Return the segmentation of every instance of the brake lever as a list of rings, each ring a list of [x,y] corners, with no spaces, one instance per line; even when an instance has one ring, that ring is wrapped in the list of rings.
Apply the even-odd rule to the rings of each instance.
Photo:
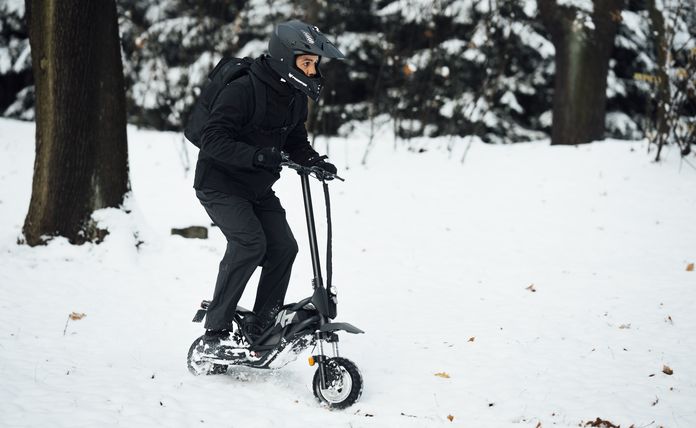
[[[309,173],[314,175],[315,178],[321,181],[326,181],[331,180],[335,178],[345,183],[345,179],[335,174],[333,174],[318,167],[317,166],[307,167],[300,165],[290,160],[288,156],[282,152],[283,160],[280,165],[285,166],[298,171],[303,170],[309,171]]]
[[[324,170],[318,167],[315,166],[310,168],[311,172],[315,173],[315,177],[321,181],[326,181],[334,179],[337,179],[343,182],[345,182],[345,180],[341,177],[337,175]]]

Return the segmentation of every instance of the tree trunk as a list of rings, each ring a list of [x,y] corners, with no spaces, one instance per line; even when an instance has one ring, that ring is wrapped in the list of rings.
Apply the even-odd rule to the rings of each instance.
[[[623,0],[595,0],[591,17],[573,7],[559,6],[555,0],[539,0],[538,4],[542,20],[551,37],[556,50],[555,59],[556,68],[553,101],[552,145],[586,143],[603,138],[605,128],[606,94],[608,67],[615,36],[620,20],[620,12],[623,6]]]
[[[59,235],[67,237],[71,243],[80,244],[96,238],[97,232],[90,220],[91,213],[97,209],[120,206],[128,189],[127,145],[124,83],[115,0],[88,1],[72,0],[26,0],[26,5],[34,76],[36,87],[36,153],[31,201],[23,230],[28,245],[36,245],[44,242],[44,237]]]

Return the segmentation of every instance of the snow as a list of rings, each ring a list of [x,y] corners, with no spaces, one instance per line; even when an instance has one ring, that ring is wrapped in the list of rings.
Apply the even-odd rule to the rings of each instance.
[[[474,46],[482,46],[488,41],[488,37],[487,30],[484,25],[478,25],[474,33],[471,37],[470,43]]]
[[[617,95],[626,96],[627,92],[626,88],[626,84],[624,80],[616,76],[613,66],[610,66],[607,76],[607,83],[606,94],[607,98],[611,98],[617,96]],[[615,62],[613,59],[610,61]]]
[[[454,115],[457,104],[456,102],[452,100],[448,100],[441,106],[439,110],[439,114],[443,116],[443,117],[452,118]]]
[[[668,147],[663,162],[653,163],[644,143],[610,140],[577,147],[550,147],[547,141],[491,146],[462,137],[399,141],[380,130],[366,166],[360,164],[368,142],[367,130],[358,127],[349,138],[317,139],[321,152],[326,146],[347,182],[331,184],[334,234],[334,279],[339,291],[339,318],[366,330],[365,336],[341,335],[341,354],[357,363],[366,381],[362,399],[346,411],[329,411],[314,400],[310,388],[312,372],[304,356],[280,371],[235,370],[233,375],[194,377],[187,372],[184,354],[202,327],[190,321],[200,300],[211,296],[217,265],[225,247],[220,231],[211,228],[209,240],[188,240],[168,234],[172,227],[211,224],[191,190],[191,171],[185,172],[182,147],[193,160],[196,149],[177,134],[128,129],[132,194],[125,210],[102,210],[94,215],[111,232],[101,245],[70,246],[61,238],[36,249],[16,244],[30,199],[34,146],[34,124],[2,119],[0,123],[0,383],[0,427],[169,426],[303,427],[307,426],[398,427],[451,426],[500,427],[576,427],[598,417],[625,426],[696,427],[696,367],[692,362],[696,347],[696,272],[686,272],[686,264],[696,262],[696,171],[680,161],[677,151]],[[286,172],[276,187],[300,247],[287,300],[296,300],[310,294],[311,266],[307,252],[304,217],[297,174]],[[325,236],[320,186],[313,185],[320,237]],[[254,280],[240,303],[252,305]],[[67,320],[72,311],[87,314],[82,320]],[[675,371],[672,376],[662,373],[664,364]]]
[[[20,42],[24,47],[15,62],[13,66],[13,70],[15,73],[19,73],[22,71],[31,67],[31,52],[30,45],[28,40]]]
[[[395,0],[385,4],[377,11],[376,15],[384,17],[395,15],[400,16],[404,22],[412,22],[421,23],[430,20],[437,15],[451,17],[454,23],[470,23],[472,19],[471,14],[472,6],[478,11],[485,14],[488,10],[486,2],[478,2],[471,0],[456,0],[443,2],[428,0]]]
[[[8,14],[13,14],[19,17],[24,16],[25,8],[25,4],[24,0],[0,0],[0,10]]]
[[[433,3],[426,0],[397,0],[389,3],[377,11],[377,16],[386,16],[398,14],[402,17],[405,22],[421,22],[428,19],[432,14]]]
[[[585,12],[589,14],[593,13],[594,6],[592,0],[556,0],[558,5],[564,7],[574,8],[581,11]]]
[[[516,112],[521,114],[524,110],[523,109],[518,102],[514,94],[510,91],[506,91],[500,98],[500,102]]]
[[[147,9],[145,13],[145,17],[146,21],[151,22],[156,22],[163,21],[170,17],[175,11],[176,3],[169,1],[159,2],[156,4],[150,4]]]
[[[369,43],[373,43],[383,49],[389,49],[390,45],[385,36],[381,33],[373,34],[364,34],[346,31],[340,33],[335,36],[331,35],[332,41],[335,37],[335,44],[343,53],[347,54],[351,53],[355,54],[364,55],[362,51],[361,47]]]
[[[252,40],[244,45],[236,54],[235,56],[241,58],[246,57],[250,57],[255,58],[267,51],[268,46],[268,42],[264,40]]]
[[[552,110],[547,110],[539,116],[539,121],[541,126],[545,128],[550,128],[552,125]]]
[[[280,22],[293,15],[294,9],[293,3],[286,0],[278,0],[274,1],[264,0],[249,0],[243,8],[242,14],[248,25],[258,27],[266,28],[265,33],[271,33],[273,24],[278,16],[283,17],[283,19],[277,20]]]
[[[133,97],[139,105],[147,109],[154,109],[160,104],[159,99],[162,95],[166,93],[168,88],[165,74],[167,70],[166,64],[162,58],[157,57],[152,59],[148,59],[144,64],[139,73],[139,79],[133,84],[132,89]]]
[[[523,5],[523,10],[526,16],[532,18],[536,17],[538,13],[537,1],[525,1]]]
[[[553,57],[555,54],[555,48],[551,42],[537,32],[529,25],[519,22],[512,22],[509,27],[512,32],[518,36],[525,45],[529,46],[536,51],[545,59]]]
[[[459,39],[451,39],[444,41],[440,44],[440,48],[446,52],[451,55],[459,54],[467,48],[467,42],[463,40]]]
[[[203,52],[195,62],[190,65],[188,73],[189,81],[193,84],[200,84],[206,81],[208,75],[221,58],[219,54],[216,55],[209,52]]]
[[[470,2],[455,1],[450,4],[444,9],[443,14],[445,16],[452,17],[452,22],[460,24],[468,24],[472,22],[471,11],[471,7]]]
[[[16,99],[11,105],[7,107],[3,113],[3,115],[8,116],[12,115],[13,116],[25,120],[34,120],[35,114],[34,107],[28,108],[24,105],[24,101],[29,97],[34,98],[35,87],[32,85],[21,90],[17,95]]]
[[[607,131],[616,133],[624,137],[631,138],[640,134],[640,128],[630,116],[625,113],[617,111],[607,113],[605,121]]]
[[[679,47],[681,49],[688,49],[688,50],[696,48],[696,41],[692,35],[685,29],[684,31],[676,31],[674,35],[673,42],[673,46]]]
[[[172,36],[172,33],[177,33],[181,40],[182,47],[187,47],[191,45],[192,36],[195,36],[196,27],[199,22],[195,17],[183,16],[181,17],[163,20],[153,21],[154,22],[146,32],[149,37],[154,36],[155,41],[161,44],[168,42]]]
[[[616,44],[627,49],[635,50],[639,50],[639,46],[646,46],[648,42],[649,26],[649,21],[647,17],[635,12],[626,10],[621,12],[622,21],[621,25],[631,37],[627,37],[621,34],[617,34],[616,40]]]
[[[413,72],[428,66],[432,59],[432,50],[428,49],[422,49],[424,50],[417,51],[409,58],[406,60],[407,64]]]
[[[9,48],[4,46],[0,46],[0,74],[6,74],[10,69],[12,65],[12,60]]]
[[[482,64],[487,60],[486,55],[477,48],[470,48],[463,52],[462,57],[469,61],[477,63]]]

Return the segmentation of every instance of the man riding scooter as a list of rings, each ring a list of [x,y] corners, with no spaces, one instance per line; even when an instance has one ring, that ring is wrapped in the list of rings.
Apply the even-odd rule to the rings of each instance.
[[[228,83],[216,98],[201,134],[199,155],[194,184],[196,195],[212,220],[227,238],[227,248],[219,267],[213,298],[207,310],[204,340],[213,353],[221,346],[240,346],[229,336],[236,308],[249,279],[258,265],[262,269],[252,316],[246,316],[243,328],[247,337],[256,338],[272,322],[283,304],[298,247],[286,219],[285,212],[272,189],[273,183],[278,180],[283,150],[292,161],[303,166],[315,167],[332,174],[337,172],[336,167],[311,148],[304,123],[307,117],[308,96],[317,102],[323,85],[319,64],[322,58],[344,58],[343,54],[314,26],[295,20],[276,25],[269,42],[269,54],[260,56],[252,62],[249,73]],[[259,126],[249,126],[258,100],[254,92],[258,81],[265,86],[265,114]]]

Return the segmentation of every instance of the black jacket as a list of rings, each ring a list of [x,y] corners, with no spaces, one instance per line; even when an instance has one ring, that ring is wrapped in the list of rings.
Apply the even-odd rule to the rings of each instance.
[[[304,123],[307,118],[307,97],[286,82],[267,64],[265,56],[261,56],[251,65],[251,71],[266,87],[266,110],[261,125],[253,128],[247,132],[241,132],[245,125],[251,121],[256,102],[250,75],[246,75],[231,82],[220,93],[212,108],[211,113],[201,133],[200,150],[193,184],[196,189],[207,188],[243,197],[250,200],[259,200],[271,192],[271,186],[280,178],[279,174],[253,166],[254,155],[260,148],[273,147],[286,152],[294,162],[304,164],[311,158],[318,155],[309,144]],[[293,109],[300,109],[299,123],[292,127]]]

